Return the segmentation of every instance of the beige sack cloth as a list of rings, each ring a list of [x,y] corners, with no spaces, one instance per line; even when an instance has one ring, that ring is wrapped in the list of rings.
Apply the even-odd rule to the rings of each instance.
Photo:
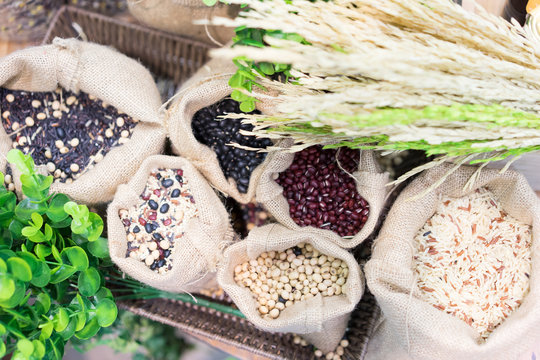
[[[324,352],[334,351],[344,334],[350,315],[362,297],[364,290],[364,278],[359,266],[352,254],[334,244],[318,234],[292,230],[286,228],[279,224],[271,224],[251,230],[246,239],[231,246],[225,251],[224,260],[218,271],[218,283],[231,298],[248,320],[262,330],[272,332],[284,332],[300,334],[308,341]],[[308,300],[296,303],[282,311],[277,319],[267,320],[262,318],[258,311],[257,303],[250,289],[238,285],[234,280],[234,270],[235,266],[255,258],[264,252],[286,250],[302,242],[309,243],[322,253],[345,261],[349,268],[349,275],[344,287],[344,294],[336,296],[324,297],[320,294]]]
[[[208,6],[204,4],[202,0],[128,0],[128,7],[131,14],[139,21],[151,27],[161,30],[174,33],[210,44],[224,44],[232,39],[235,29],[221,26],[207,25],[195,25],[193,21],[202,20],[209,20],[215,17],[223,17],[234,18],[238,14],[239,8],[235,5],[229,5],[219,2],[214,6]]]
[[[127,182],[147,156],[161,152],[165,142],[165,132],[158,114],[161,103],[160,96],[151,74],[138,62],[108,47],[79,41],[74,39],[62,39],[56,38],[52,45],[33,47],[18,51],[0,60],[0,86],[14,90],[45,92],[54,91],[59,86],[67,90],[75,92],[81,91],[95,96],[140,121],[136,126],[129,142],[111,149],[101,162],[72,183],[52,183],[51,192],[58,192],[66,194],[73,200],[87,204],[96,204],[112,200],[117,186],[122,183]],[[0,150],[4,156],[11,147],[12,142],[5,132],[0,126]],[[13,168],[13,176],[18,192],[21,188],[18,170]],[[0,165],[4,169],[5,159],[2,155]],[[45,164],[40,171],[45,174]]]
[[[312,231],[317,234],[330,238],[335,243],[344,248],[353,248],[362,242],[372,233],[376,226],[385,202],[387,191],[388,173],[382,173],[372,151],[361,150],[360,153],[359,170],[352,174],[357,184],[357,191],[369,204],[370,208],[368,218],[362,229],[352,238],[344,238],[332,231],[309,226],[305,227],[298,226],[290,216],[289,205],[286,198],[283,194],[283,188],[275,181],[275,177],[280,173],[288,169],[294,158],[294,153],[283,151],[274,152],[270,153],[265,161],[265,166],[256,190],[256,198],[269,212],[277,221],[289,228],[305,231]]]
[[[540,267],[539,250],[540,223],[539,200],[523,176],[511,170],[501,174],[496,169],[483,170],[474,184],[474,189],[465,191],[464,186],[477,168],[464,165],[448,177],[443,184],[417,200],[408,200],[425,191],[451,169],[455,165],[443,164],[424,173],[407,186],[393,205],[374,245],[372,258],[365,266],[368,287],[375,296],[382,310],[383,318],[368,352],[368,359],[396,359],[455,360],[472,359],[476,360],[517,359],[524,352],[531,349],[540,340],[540,289],[539,285]],[[503,209],[515,218],[532,226],[532,263],[530,289],[521,306],[493,331],[485,343],[479,344],[480,336],[477,331],[458,318],[446,313],[419,299],[413,266],[414,237],[435,212],[441,196],[462,197],[478,188],[486,186],[495,195]]]
[[[107,209],[107,224],[110,255],[112,260],[122,271],[141,282],[161,290],[172,292],[190,292],[209,287],[215,286],[215,272],[222,255],[224,247],[232,241],[234,234],[230,225],[228,213],[216,194],[199,172],[185,158],[161,155],[155,155],[146,159],[128,184],[119,186],[113,201]],[[118,214],[120,209],[127,209],[138,203],[140,197],[146,186],[151,171],[162,168],[167,169],[183,169],[198,210],[198,217],[190,219],[184,235],[175,245],[172,252],[172,269],[164,274],[159,274],[149,269],[144,262],[132,258],[126,257],[127,245],[127,237],[125,229]]]
[[[247,193],[240,193],[237,188],[236,183],[232,178],[227,179],[223,173],[216,154],[211,148],[201,143],[195,138],[191,125],[194,114],[199,110],[213,104],[230,95],[233,90],[228,84],[228,80],[236,71],[236,66],[229,60],[213,59],[202,67],[194,76],[183,85],[175,96],[177,100],[173,101],[168,111],[168,132],[171,140],[173,152],[190,160],[193,164],[209,181],[215,188],[245,205],[254,199],[257,184],[267,160],[263,161],[251,174]],[[271,101],[261,101],[256,103],[258,109],[264,111],[271,106]]]

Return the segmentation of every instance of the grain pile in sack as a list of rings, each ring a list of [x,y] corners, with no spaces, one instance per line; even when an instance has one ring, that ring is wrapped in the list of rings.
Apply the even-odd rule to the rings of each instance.
[[[269,154],[256,191],[256,198],[277,221],[289,228],[294,229],[305,231],[312,231],[319,236],[327,237],[340,246],[346,248],[355,247],[367,238],[373,231],[377,224],[385,202],[387,191],[388,173],[382,173],[372,151],[361,151],[348,149],[334,150],[322,150],[316,147],[311,147],[295,154],[285,151],[273,152]],[[288,142],[279,143],[286,148]],[[323,165],[322,155],[327,158]],[[309,215],[311,220],[305,222]]]
[[[237,71],[233,62],[214,59],[205,65],[191,78],[182,87],[178,92],[168,111],[168,130],[174,152],[190,160],[193,164],[209,181],[215,188],[243,204],[249,203],[254,197],[257,184],[266,163],[267,153],[234,148],[227,144],[236,143],[254,148],[265,148],[273,143],[268,139],[257,139],[251,136],[240,136],[239,131],[250,126],[240,124],[241,119],[231,119],[221,120],[217,117],[222,114],[239,112],[237,105],[229,96],[233,90],[228,84],[228,78]],[[271,101],[262,101],[257,103],[257,110],[266,111],[271,107]],[[249,171],[244,172],[245,162],[249,162]],[[216,151],[221,152],[219,157]],[[203,144],[204,139],[207,145]]]
[[[234,35],[234,29],[221,26],[209,25],[205,27],[204,25],[195,25],[193,21],[200,20],[209,20],[215,17],[223,17],[234,18],[238,12],[237,6],[222,3],[218,3],[214,6],[207,6],[202,1],[196,0],[128,0],[128,7],[131,14],[139,21],[151,27],[161,30],[178,34],[190,38],[212,44],[216,42],[223,44],[231,40]]]
[[[271,224],[251,230],[246,239],[231,246],[224,252],[224,260],[218,271],[218,283],[230,297],[250,322],[262,330],[272,332],[290,332],[298,334],[324,352],[333,351],[342,339],[351,313],[364,293],[364,279],[358,264],[351,254],[318,234],[288,229],[278,224]],[[257,262],[259,257],[267,261],[277,254],[291,248],[298,254],[309,247],[310,254],[319,259],[322,267],[329,257],[343,268],[347,267],[348,275],[345,282],[338,288],[332,284],[332,288],[340,289],[337,296],[333,291],[330,296],[325,285],[307,295],[307,290],[304,301],[299,299],[285,307],[280,298],[273,309],[269,301],[256,300],[251,289],[235,281],[235,276],[240,276],[241,271],[255,271],[256,265],[248,263],[242,270],[243,263],[251,261]],[[286,267],[281,263],[282,271],[281,276],[287,273],[292,282],[296,277],[295,271],[303,274],[299,267],[282,270]],[[283,260],[294,262],[299,260],[293,252],[289,251],[288,257],[283,255]],[[293,293],[280,293],[284,300],[291,299]],[[318,279],[313,272],[313,282],[326,278],[325,271],[321,271],[324,277]],[[282,306],[280,311],[275,310],[280,302]],[[309,265],[305,265],[307,274]],[[276,272],[275,277],[281,277]],[[273,270],[279,272],[279,268]]]
[[[233,239],[234,234],[230,225],[228,213],[213,190],[199,172],[185,158],[159,155],[148,157],[129,183],[120,185],[113,201],[107,209],[107,222],[110,254],[113,261],[126,274],[148,285],[165,291],[176,292],[192,292],[215,285],[215,272],[222,255],[223,250]]]
[[[76,40],[56,38],[52,44],[22,50],[0,59],[0,86],[2,90],[2,122],[4,126],[0,128],[0,150],[4,155],[13,146],[32,153],[40,172],[56,176],[50,191],[67,194],[73,200],[88,204],[96,204],[111,201],[118,185],[128,181],[146,157],[161,152],[165,142],[165,133],[158,112],[161,103],[159,93],[150,73],[138,62],[108,47]],[[18,169],[12,169],[16,187],[20,190]],[[6,159],[2,157],[0,165],[4,170]],[[10,138],[7,131],[15,137]]]
[[[383,314],[368,352],[368,359],[515,359],[530,350],[540,337],[538,323],[540,319],[539,288],[536,283],[540,272],[538,256],[538,242],[540,231],[538,199],[523,176],[517,172],[488,169],[477,173],[477,167],[464,166],[456,170],[437,187],[433,187],[454,165],[444,164],[422,174],[405,189],[394,204],[374,245],[372,258],[365,266],[368,287],[375,296]],[[468,182],[474,174],[478,176],[474,182]],[[454,209],[462,200],[468,202]],[[447,208],[453,208],[452,212],[443,212]]]

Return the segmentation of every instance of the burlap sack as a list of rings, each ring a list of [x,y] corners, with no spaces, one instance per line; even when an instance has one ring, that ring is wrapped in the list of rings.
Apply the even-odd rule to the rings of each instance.
[[[256,228],[251,231],[246,239],[231,246],[225,251],[223,263],[218,270],[218,283],[231,298],[248,320],[262,330],[272,332],[287,332],[301,334],[308,341],[324,352],[329,352],[334,350],[344,335],[350,314],[362,297],[364,290],[364,277],[357,262],[349,252],[337,246],[327,239],[317,234],[287,229],[279,224],[272,224]],[[278,318],[269,320],[262,318],[257,309],[257,303],[249,289],[238,285],[234,280],[234,270],[235,266],[255,258],[263,252],[285,250],[301,242],[310,243],[320,252],[345,261],[350,269],[347,281],[344,286],[344,294],[337,296],[324,297],[320,294],[308,300],[297,303],[283,310]]]
[[[174,152],[190,160],[193,164],[209,181],[214,187],[242,204],[246,204],[253,200],[258,182],[267,161],[263,161],[251,174],[247,193],[240,193],[237,188],[236,183],[232,178],[227,179],[224,175],[215,152],[209,147],[201,143],[195,138],[191,125],[192,118],[198,110],[215,103],[231,94],[232,90],[228,84],[228,80],[236,70],[235,65],[230,61],[218,59],[213,59],[202,67],[192,78],[182,86],[176,95],[177,99],[173,101],[168,111],[167,128]],[[267,111],[271,106],[271,100],[257,102],[257,108],[262,111]]]
[[[38,91],[42,92],[53,91],[59,86],[67,90],[75,92],[82,91],[95,96],[140,121],[136,126],[129,142],[111,149],[100,163],[72,183],[52,183],[51,192],[57,192],[66,194],[75,201],[90,204],[102,203],[112,200],[117,186],[128,181],[146,157],[161,152],[165,142],[165,133],[158,111],[161,105],[160,96],[151,74],[138,62],[108,47],[79,41],[74,39],[57,39],[50,45],[28,48],[0,59],[0,86],[14,90]],[[0,126],[0,151],[5,155],[13,143]],[[12,168],[16,187],[20,191],[19,172]],[[4,155],[0,161],[0,166],[5,163]],[[46,173],[43,165],[42,172]]]
[[[185,158],[160,155],[155,155],[146,159],[128,184],[119,186],[113,201],[107,209],[107,222],[110,256],[114,263],[124,272],[134,278],[146,284],[159,289],[172,292],[190,292],[199,290],[203,288],[215,286],[215,272],[222,255],[224,247],[232,241],[234,233],[230,224],[228,213],[213,190],[199,172]],[[185,234],[175,245],[172,252],[172,269],[164,274],[159,274],[151,270],[141,261],[131,258],[126,258],[127,245],[126,232],[118,214],[120,209],[127,209],[136,204],[146,185],[150,172],[158,168],[173,169],[182,169],[188,182],[198,210],[198,217],[190,219]]]
[[[372,259],[365,266],[368,287],[375,296],[382,310],[383,318],[368,352],[368,359],[396,359],[455,360],[472,359],[477,360],[516,359],[540,340],[540,288],[538,283],[540,274],[539,244],[540,228],[539,200],[523,176],[511,170],[501,174],[496,169],[483,170],[476,182],[473,190],[464,191],[464,186],[475,171],[475,167],[463,166],[445,180],[443,184],[423,197],[413,200],[409,199],[423,192],[445,174],[453,165],[446,164],[425,172],[406,187],[391,209],[380,233],[374,244]],[[494,193],[502,208],[512,216],[532,226],[533,241],[530,291],[519,308],[497,327],[484,343],[478,342],[481,338],[478,332],[458,318],[448,314],[419,299],[412,262],[413,258],[414,238],[419,230],[435,212],[441,196],[461,197],[485,185]]]
[[[221,26],[206,25],[195,25],[193,21],[200,20],[209,20],[215,17],[224,17],[233,18],[237,15],[239,10],[238,6],[233,5],[229,5],[219,2],[214,6],[208,6],[204,4],[202,0],[128,0],[128,7],[131,14],[139,21],[151,27],[185,36],[197,40],[212,44],[224,44],[232,39],[235,29]]]
[[[287,170],[294,160],[294,154],[286,151],[271,152],[265,162],[265,166],[256,190],[257,201],[261,203],[277,221],[291,229],[302,229],[302,231],[312,231],[318,235],[327,237],[340,246],[346,248],[353,248],[366,239],[373,231],[376,226],[385,202],[387,191],[388,173],[382,173],[372,151],[360,151],[359,170],[352,174],[357,184],[357,191],[370,205],[368,219],[361,230],[352,238],[344,238],[332,231],[311,227],[299,227],[290,216],[289,205],[283,193],[283,189],[275,180],[276,175]],[[288,146],[287,141],[279,145]]]

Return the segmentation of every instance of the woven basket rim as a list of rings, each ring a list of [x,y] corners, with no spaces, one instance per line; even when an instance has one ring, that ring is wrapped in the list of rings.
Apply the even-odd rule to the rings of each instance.
[[[208,48],[208,49],[217,47],[210,44],[189,38],[180,35],[151,28],[144,25],[130,22],[120,18],[117,18],[94,12],[70,5],[63,5],[55,14],[41,43],[43,45],[51,43],[53,39],[51,37],[58,19],[66,14],[72,13],[76,13],[87,17],[122,26],[132,30],[146,32],[152,35],[169,39],[175,41],[181,40],[180,41],[197,46]]]

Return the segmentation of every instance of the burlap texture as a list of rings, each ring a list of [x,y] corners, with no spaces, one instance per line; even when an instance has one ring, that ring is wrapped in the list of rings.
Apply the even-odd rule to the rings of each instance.
[[[61,183],[52,183],[51,192],[63,193],[76,201],[88,204],[102,203],[112,200],[118,184],[127,182],[147,156],[160,153],[164,147],[165,133],[158,111],[161,104],[160,95],[151,74],[138,62],[108,47],[79,41],[74,39],[57,39],[50,45],[27,48],[0,59],[0,86],[14,90],[38,91],[40,92],[53,91],[59,86],[67,90],[75,92],[81,91],[95,96],[140,121],[136,126],[129,142],[111,149],[100,162],[71,184]],[[0,126],[0,150],[4,156],[11,147],[12,142]],[[20,191],[19,173],[17,169],[12,169],[17,190]],[[0,165],[4,170],[5,159],[2,155]],[[43,166],[41,172],[46,173]]]
[[[375,296],[384,315],[368,352],[368,359],[425,359],[452,360],[473,359],[477,360],[516,359],[540,340],[540,289],[538,281],[540,275],[539,250],[540,223],[539,200],[523,176],[511,170],[501,174],[496,169],[483,170],[474,185],[474,189],[465,191],[464,186],[477,168],[469,166],[463,166],[445,180],[443,184],[423,197],[413,200],[414,196],[422,193],[450,170],[453,165],[445,164],[425,172],[406,187],[391,209],[380,233],[374,244],[372,259],[365,266],[368,287]],[[502,208],[512,216],[532,226],[533,243],[532,248],[532,267],[530,277],[530,291],[519,308],[494,330],[485,343],[478,343],[481,338],[477,331],[458,318],[448,314],[419,299],[413,263],[414,238],[419,230],[435,212],[442,195],[453,197],[461,197],[480,187],[487,187],[499,201]]]
[[[176,292],[190,292],[209,287],[215,286],[215,273],[224,248],[233,238],[234,234],[230,225],[228,213],[213,190],[199,172],[185,158],[161,155],[154,155],[146,159],[136,173],[128,183],[119,186],[112,203],[107,208],[107,222],[110,256],[114,263],[124,272],[134,278],[148,285],[165,291]],[[159,274],[151,270],[141,261],[131,258],[126,258],[127,244],[127,237],[125,229],[118,214],[120,209],[128,209],[136,204],[145,188],[151,171],[159,168],[183,170],[198,209],[198,217],[190,219],[183,237],[176,242],[172,252],[172,269],[164,274]]]
[[[232,90],[228,84],[228,78],[237,71],[235,65],[230,61],[218,59],[213,59],[202,67],[192,78],[182,86],[176,95],[177,99],[171,105],[168,111],[167,128],[174,152],[190,160],[195,167],[206,177],[215,188],[243,204],[247,204],[254,199],[257,184],[267,161],[263,161],[260,165],[255,168],[250,177],[248,190],[245,194],[238,191],[235,181],[231,178],[227,179],[223,173],[216,154],[211,148],[201,143],[195,138],[191,125],[194,114],[199,110],[215,103],[231,94]],[[271,107],[271,100],[257,102],[257,108],[264,112]]]
[[[225,251],[223,263],[218,270],[218,283],[231,298],[248,320],[262,330],[272,332],[289,332],[299,334],[324,352],[329,352],[334,350],[344,335],[350,314],[362,297],[364,290],[364,278],[359,266],[352,254],[334,244],[318,234],[288,229],[279,224],[272,224],[253,229],[246,239],[231,246]],[[344,295],[324,297],[320,294],[308,300],[299,302],[282,311],[277,319],[266,320],[261,317],[257,309],[257,303],[249,289],[238,285],[234,280],[234,270],[235,266],[255,258],[263,252],[285,250],[296,245],[301,242],[310,243],[320,252],[342,260],[346,262],[350,271],[344,287]]]
[[[229,5],[219,2],[214,6],[206,6],[201,0],[128,0],[128,7],[131,14],[139,21],[151,27],[161,30],[174,33],[210,44],[214,44],[213,39],[219,43],[224,44],[232,39],[234,35],[234,29],[228,27],[209,25],[195,25],[193,22],[197,20],[210,20],[214,17],[224,17],[233,18],[238,14],[239,8],[235,5]]]
[[[290,216],[289,205],[283,193],[283,189],[275,180],[276,175],[287,170],[294,160],[294,154],[287,151],[273,152],[269,154],[256,190],[256,198],[269,212],[277,221],[289,228],[305,231],[309,231],[329,238],[335,243],[344,248],[353,248],[366,239],[373,231],[377,223],[385,202],[387,191],[388,173],[382,173],[375,159],[373,151],[360,151],[359,170],[352,174],[357,184],[357,191],[370,205],[368,219],[362,229],[353,237],[348,239],[341,237],[333,231],[310,227],[299,227]],[[279,145],[287,147],[288,143],[285,141]]]

